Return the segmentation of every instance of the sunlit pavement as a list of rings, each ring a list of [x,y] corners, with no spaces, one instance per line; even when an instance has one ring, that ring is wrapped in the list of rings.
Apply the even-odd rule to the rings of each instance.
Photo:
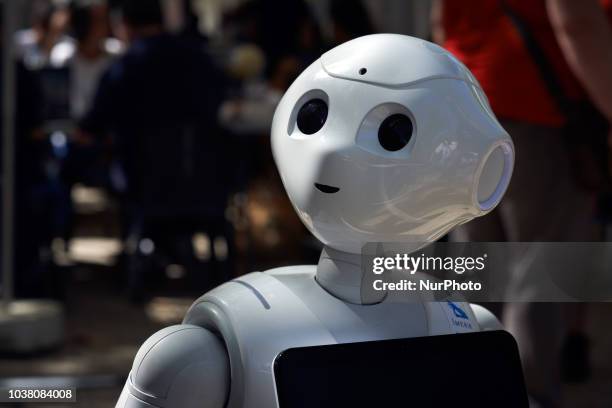
[[[58,377],[69,376],[83,382],[83,387],[77,391],[77,404],[69,404],[73,407],[109,407],[119,394],[121,385],[129,372],[133,358],[139,347],[147,337],[164,326],[180,322],[182,316],[193,299],[154,299],[144,305],[132,305],[123,294],[111,289],[112,283],[96,278],[87,281],[73,282],[69,285],[66,318],[66,342],[61,348],[27,357],[0,356],[0,376],[4,378],[9,377]],[[41,407],[45,405],[32,403],[31,407]]]

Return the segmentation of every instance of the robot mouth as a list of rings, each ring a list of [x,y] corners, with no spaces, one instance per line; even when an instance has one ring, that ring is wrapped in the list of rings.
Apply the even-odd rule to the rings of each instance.
[[[315,182],[315,187],[322,192],[328,194],[332,194],[337,192],[341,189],[340,188],[332,186],[316,183]]]

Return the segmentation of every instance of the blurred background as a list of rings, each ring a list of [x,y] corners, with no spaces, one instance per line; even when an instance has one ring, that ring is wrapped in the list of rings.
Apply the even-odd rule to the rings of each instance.
[[[78,388],[78,407],[113,407],[140,344],[159,328],[180,322],[189,305],[208,289],[242,274],[279,266],[317,262],[321,246],[302,226],[285,194],[271,156],[268,133],[276,104],[298,74],[327,50],[349,39],[376,32],[393,32],[434,40],[455,52],[483,84],[495,111],[515,133],[553,133],[575,122],[592,126],[580,132],[603,136],[568,149],[585,153],[585,201],[567,210],[583,217],[577,222],[593,236],[547,236],[548,240],[607,240],[609,236],[609,183],[607,179],[607,101],[584,83],[573,61],[563,59],[567,53],[562,41],[544,1],[524,2],[466,1],[386,0],[6,0],[2,2],[1,68],[2,120],[1,169],[2,232],[0,249],[3,300],[0,325],[0,384],[71,385]],[[553,385],[555,398],[544,396],[542,406],[585,407],[612,407],[612,308],[609,303],[577,307],[561,316],[566,330],[559,336],[558,368],[562,379]],[[593,100],[594,109],[574,121],[568,119],[555,88],[567,90],[569,100]],[[539,164],[555,178],[573,185],[562,166],[577,160],[562,153]],[[529,174],[539,173],[535,163],[550,150],[521,144]],[[521,23],[532,27],[553,73],[543,70]],[[468,240],[539,240],[540,235],[469,235]],[[532,207],[533,217],[541,217],[556,197],[543,200],[544,208]],[[544,192],[549,184],[544,181],[532,188]],[[534,323],[550,320],[543,314]],[[507,10],[508,3],[523,4]]]

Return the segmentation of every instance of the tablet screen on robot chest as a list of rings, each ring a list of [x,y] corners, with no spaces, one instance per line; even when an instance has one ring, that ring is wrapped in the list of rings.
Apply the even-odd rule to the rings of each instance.
[[[518,352],[514,338],[502,331],[462,334],[297,348],[282,352],[276,359],[274,369],[280,408],[300,408],[377,407],[478,407],[519,408],[528,407]]]

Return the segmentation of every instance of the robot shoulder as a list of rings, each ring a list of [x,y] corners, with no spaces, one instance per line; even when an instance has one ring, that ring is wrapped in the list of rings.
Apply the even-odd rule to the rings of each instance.
[[[201,407],[220,408],[224,406],[228,395],[230,384],[230,370],[228,355],[222,342],[210,331],[198,326],[183,324],[165,328],[152,335],[141,347],[136,356],[131,371],[116,408],[148,408],[157,407],[162,408],[171,407],[182,408]]]
[[[503,326],[496,316],[489,310],[482,306],[477,304],[470,304],[476,319],[482,331],[497,330],[504,330]]]

